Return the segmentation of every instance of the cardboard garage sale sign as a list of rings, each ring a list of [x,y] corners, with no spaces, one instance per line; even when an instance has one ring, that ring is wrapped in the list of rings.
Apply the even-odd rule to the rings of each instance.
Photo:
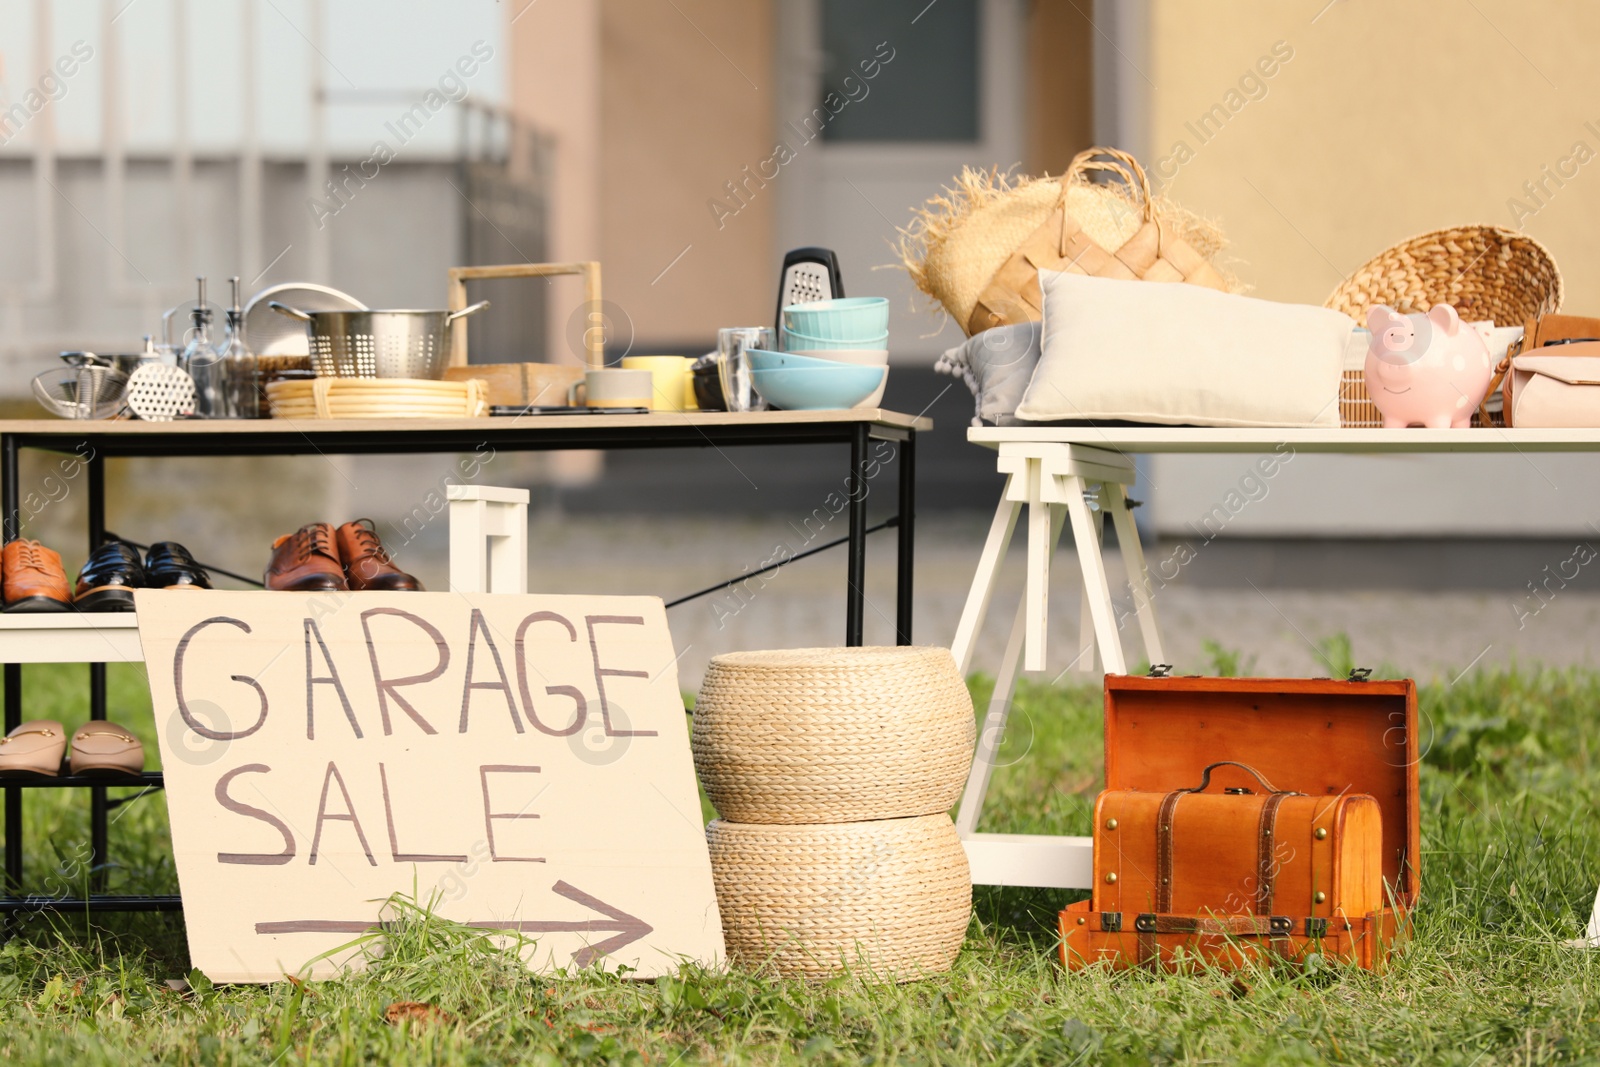
[[[174,849],[193,964],[214,981],[273,981],[286,974],[326,976],[361,960],[353,942],[391,918],[390,896],[413,897],[445,918],[531,939],[526,958],[534,968],[625,964],[644,976],[670,972],[684,959],[715,963],[724,953],[673,651],[661,600],[655,598],[421,593],[318,594],[139,590],[135,600],[160,737]]]

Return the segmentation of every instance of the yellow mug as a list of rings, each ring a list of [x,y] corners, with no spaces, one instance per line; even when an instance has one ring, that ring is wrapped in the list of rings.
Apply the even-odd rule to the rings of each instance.
[[[691,360],[687,357],[671,355],[629,356],[620,361],[622,368],[628,370],[648,371],[652,377],[653,388],[652,409],[656,411],[681,411],[686,409],[686,397],[692,390],[692,379],[690,375]]]

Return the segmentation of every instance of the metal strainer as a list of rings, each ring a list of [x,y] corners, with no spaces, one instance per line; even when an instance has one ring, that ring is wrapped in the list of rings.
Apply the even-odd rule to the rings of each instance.
[[[482,301],[459,311],[433,310],[347,310],[303,311],[272,300],[268,305],[275,311],[306,323],[312,367],[318,377],[441,379],[450,358],[450,324],[487,307],[490,302]]]

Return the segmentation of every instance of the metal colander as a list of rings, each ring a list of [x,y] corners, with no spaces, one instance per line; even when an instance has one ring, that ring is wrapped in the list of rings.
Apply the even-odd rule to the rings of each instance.
[[[459,311],[433,310],[344,310],[304,311],[273,301],[268,305],[277,312],[300,320],[306,324],[312,367],[317,377],[440,379],[450,360],[450,324],[489,306],[486,300]]]

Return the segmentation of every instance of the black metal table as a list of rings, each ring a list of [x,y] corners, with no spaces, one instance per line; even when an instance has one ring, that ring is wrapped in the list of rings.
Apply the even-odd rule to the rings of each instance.
[[[92,550],[106,539],[104,460],[112,457],[231,456],[470,453],[485,446],[508,451],[603,450],[774,445],[845,444],[849,445],[847,543],[845,644],[855,646],[863,641],[867,492],[872,441],[893,442],[897,472],[896,512],[874,529],[893,527],[897,530],[896,642],[911,642],[916,434],[933,426],[928,418],[874,409],[842,411],[733,413],[689,412],[640,415],[575,415],[446,420],[248,420],[171,422],[27,420],[0,420],[0,515],[7,542],[19,535],[22,503],[18,458],[25,447],[75,455],[87,466],[88,543]],[[23,896],[22,792],[36,786],[90,788],[92,887],[102,887],[107,850],[107,787],[101,780],[62,779],[5,783],[5,895],[0,897],[0,915],[33,910],[170,910],[180,906],[179,897],[123,897],[96,895],[74,899]],[[23,720],[21,663],[6,662],[3,682],[5,731],[13,730]],[[105,663],[90,663],[90,719],[103,720],[107,711]],[[160,788],[160,774],[145,774],[133,787]],[[752,576],[749,572],[675,602],[711,592]]]

